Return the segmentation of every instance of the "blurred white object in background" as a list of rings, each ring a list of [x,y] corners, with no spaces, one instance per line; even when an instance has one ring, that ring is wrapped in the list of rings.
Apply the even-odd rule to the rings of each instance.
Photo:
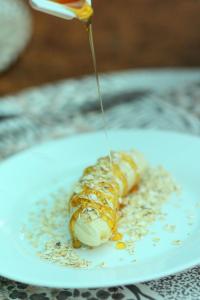
[[[0,72],[6,70],[18,57],[24,49],[28,42],[31,36],[32,30],[32,26],[31,15],[27,6],[20,0],[0,0]]]
[[[36,9],[55,16],[63,18],[69,20],[77,17],[76,16],[76,15],[70,8],[68,9],[67,5],[63,5],[49,0],[30,0],[31,5]],[[87,0],[86,2],[90,5],[91,5],[91,0]]]

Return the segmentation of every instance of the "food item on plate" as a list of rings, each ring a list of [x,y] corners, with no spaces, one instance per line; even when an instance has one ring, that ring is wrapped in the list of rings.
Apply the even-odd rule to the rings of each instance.
[[[118,225],[119,231],[123,233],[123,241],[115,243],[115,249],[125,249],[128,255],[133,256],[135,262],[135,249],[137,242],[149,234],[153,234],[152,238],[153,244],[159,246],[159,240],[163,238],[157,232],[153,232],[150,227],[155,221],[159,222],[161,228],[165,229],[166,225],[171,228],[166,212],[163,210],[163,206],[170,198],[174,194],[178,196],[181,192],[180,188],[174,180],[170,173],[165,170],[162,166],[153,166],[148,165],[141,178],[138,188],[123,198],[123,202],[120,206]],[[36,253],[39,257],[48,261],[65,267],[82,268],[87,268],[91,266],[99,266],[104,267],[110,263],[104,256],[98,261],[90,256],[90,250],[87,256],[83,255],[85,248],[83,252],[72,247],[70,240],[66,239],[69,233],[66,224],[67,210],[68,201],[72,197],[63,185],[57,191],[47,195],[36,202],[35,206],[33,206],[27,216],[27,220],[22,227],[22,233],[32,246],[37,249]],[[173,206],[173,210],[177,209],[175,215],[179,212],[180,206],[174,206],[179,198],[173,200]],[[172,245],[179,246],[177,241]],[[122,247],[125,242],[126,248]]]
[[[81,243],[92,247],[96,247],[110,240],[121,240],[122,236],[117,230],[117,224],[119,216],[119,209],[120,205],[123,205],[123,198],[125,196],[139,184],[141,176],[146,167],[146,162],[142,154],[134,150],[129,152],[112,152],[111,157],[107,156],[99,159],[96,165],[86,168],[82,176],[76,185],[72,196],[69,203],[70,209],[70,216],[69,227],[74,248],[81,247]]]

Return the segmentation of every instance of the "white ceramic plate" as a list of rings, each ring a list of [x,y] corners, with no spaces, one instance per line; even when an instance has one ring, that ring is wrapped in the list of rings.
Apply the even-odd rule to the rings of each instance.
[[[70,188],[71,183],[80,176],[82,169],[89,164],[94,163],[97,158],[105,154],[105,139],[103,133],[96,133],[76,136],[63,140],[50,142],[24,152],[0,164],[0,275],[16,280],[30,284],[61,288],[78,288],[101,287],[135,283],[157,278],[181,271],[200,263],[200,209],[196,204],[200,199],[200,138],[167,132],[145,131],[126,131],[110,132],[110,143],[113,149],[127,150],[134,147],[142,151],[152,165],[161,164],[172,173],[178,183],[182,186],[181,207],[176,209],[173,202],[177,199],[172,198],[163,210],[168,213],[167,222],[176,225],[177,229],[173,236],[163,231],[157,221],[153,226],[161,238],[159,246],[153,247],[151,237],[147,236],[137,243],[135,255],[136,262],[132,263],[133,257],[129,257],[126,251],[118,251],[106,245],[86,254],[98,263],[103,260],[107,262],[107,268],[98,268],[92,267],[86,270],[65,268],[42,261],[36,256],[34,250],[30,249],[20,232],[21,225],[25,219],[28,212],[37,200],[51,192],[64,183],[66,189]],[[186,215],[189,210],[194,214],[193,225],[188,225]],[[178,247],[171,244],[172,239],[182,239],[182,244]]]

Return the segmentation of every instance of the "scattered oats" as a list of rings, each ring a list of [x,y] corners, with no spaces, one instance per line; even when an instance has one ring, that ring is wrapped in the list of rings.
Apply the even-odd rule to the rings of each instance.
[[[119,223],[119,230],[129,236],[132,241],[132,247],[134,248],[135,241],[139,240],[144,236],[150,232],[148,228],[155,220],[164,220],[167,214],[162,212],[162,207],[173,193],[180,194],[180,189],[171,176],[162,166],[158,166],[153,168],[149,166],[142,179],[138,191],[129,195],[125,198],[123,200],[126,205],[120,212],[121,216]],[[130,252],[130,247],[128,249]]]
[[[38,201],[36,206],[37,210],[30,213],[27,224],[22,230],[25,236],[33,246],[37,248],[37,254],[42,258],[51,262],[67,267],[82,268],[86,268],[91,265],[91,262],[84,259],[79,256],[79,251],[75,250],[67,240],[68,228],[67,224],[68,210],[68,201],[71,194],[61,190],[60,192],[52,194],[49,200],[44,200]],[[119,222],[119,231],[124,233],[128,237],[127,246],[127,250],[130,254],[134,254],[135,242],[150,232],[148,228],[156,219],[163,219],[167,216],[161,210],[163,205],[173,193],[179,194],[180,190],[168,172],[162,166],[153,168],[149,167],[142,178],[138,191],[131,194],[124,198],[122,208],[119,213],[120,217]],[[93,177],[89,183],[92,185],[102,181],[104,182],[106,178]],[[100,264],[101,267],[106,267],[105,261]],[[98,215],[94,210],[93,217],[98,217]],[[81,189],[80,185],[76,185],[76,190]],[[158,242],[157,238],[153,242]],[[178,240],[174,242],[179,244]],[[104,167],[108,167],[106,163]]]
[[[135,248],[134,250],[135,246],[134,248],[135,244],[133,240],[130,240],[125,242],[126,246],[126,249],[130,255],[133,255],[135,252]]]
[[[34,248],[37,248],[37,255],[41,258],[60,265],[65,267],[82,268],[86,268],[90,266],[90,262],[80,257],[77,252],[67,240],[67,231],[68,204],[69,194],[60,190],[57,194],[52,194],[49,201],[42,200],[37,202],[36,205],[37,210],[31,212],[28,218],[28,224],[22,227],[22,231],[26,238]]]
[[[40,252],[37,252],[37,255],[43,259],[56,263],[62,266],[68,267],[79,268],[86,268],[89,266],[89,262],[86,260],[79,257],[79,256],[69,243],[65,242],[66,243],[59,243],[59,246],[55,246],[55,242],[53,241],[48,241],[45,245],[44,250]]]
[[[174,233],[176,229],[176,225],[168,224],[167,224],[163,227],[165,231],[172,233]]]
[[[181,245],[182,241],[180,240],[174,240],[170,243],[172,243],[172,245],[177,246]]]

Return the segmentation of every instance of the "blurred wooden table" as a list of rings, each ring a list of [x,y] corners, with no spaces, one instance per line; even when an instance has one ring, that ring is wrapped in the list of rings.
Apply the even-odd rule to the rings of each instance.
[[[118,70],[130,68],[153,67],[200,66],[200,57],[199,53],[200,45],[200,0],[126,0],[95,0],[95,7],[94,30],[99,69],[100,72]],[[69,22],[37,12],[33,12],[34,22],[34,32],[32,40],[25,52],[14,66],[9,70],[0,76],[0,95],[14,92],[30,86],[38,85],[46,82],[50,82],[65,78],[87,74],[92,72],[91,60],[88,43],[87,34],[81,23],[77,21],[73,21]]]

